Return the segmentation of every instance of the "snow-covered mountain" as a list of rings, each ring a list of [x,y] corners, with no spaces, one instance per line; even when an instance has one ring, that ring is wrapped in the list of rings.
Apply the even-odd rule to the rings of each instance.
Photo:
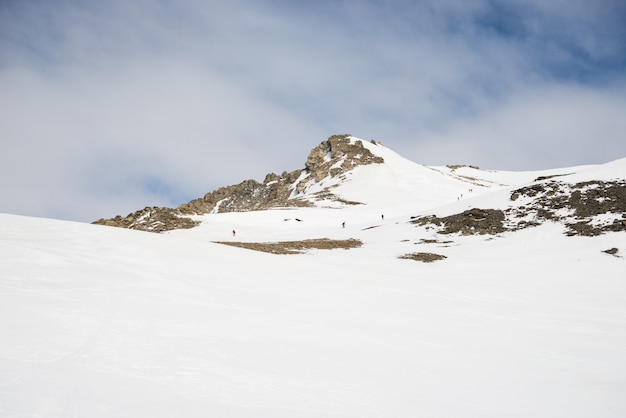
[[[572,234],[595,235],[603,230],[626,231],[626,219],[621,216],[626,210],[626,159],[616,161],[602,168],[606,173],[598,173],[596,167],[574,167],[536,172],[519,172],[485,171],[473,166],[428,167],[409,161],[375,141],[367,142],[348,135],[334,135],[313,149],[307,159],[304,168],[280,175],[269,173],[262,183],[252,180],[246,180],[239,184],[218,189],[175,209],[170,208],[148,207],[126,216],[99,220],[94,223],[155,232],[192,228],[202,223],[202,218],[192,217],[196,215],[296,207],[341,208],[360,206],[355,212],[370,213],[381,210],[401,215],[435,209],[441,214],[447,211],[456,212],[464,219],[486,215],[471,210],[478,204],[487,205],[505,213],[491,213],[505,223],[495,231],[536,225],[544,220],[559,221],[567,226]],[[467,225],[463,233],[472,233],[470,229],[479,225]],[[488,193],[492,199],[475,199]]]
[[[304,168],[240,188],[245,193],[215,192],[170,214],[196,226],[156,234],[126,229],[0,214],[0,417],[172,417],[452,417],[623,417],[626,413],[626,261],[626,158],[602,165],[529,172],[488,171],[468,166],[428,167],[408,161],[381,144],[344,136],[335,146],[326,141],[311,153]],[[260,194],[269,204],[264,210],[224,211],[258,203]],[[149,209],[131,220],[136,224],[151,217]]]

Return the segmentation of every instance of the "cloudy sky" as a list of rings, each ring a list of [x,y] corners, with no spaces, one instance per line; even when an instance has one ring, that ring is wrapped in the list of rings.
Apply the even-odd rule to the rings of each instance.
[[[619,0],[437,0],[389,1],[185,0],[179,1],[139,0],[81,1],[59,0],[1,0],[0,13],[0,212],[84,221],[128,213],[148,205],[176,206],[220,187],[251,178],[262,181],[266,173],[302,168],[309,151],[332,134],[347,133],[366,139],[376,139],[415,162],[432,165],[465,163],[491,169],[526,170],[608,162],[626,156],[626,2]]]

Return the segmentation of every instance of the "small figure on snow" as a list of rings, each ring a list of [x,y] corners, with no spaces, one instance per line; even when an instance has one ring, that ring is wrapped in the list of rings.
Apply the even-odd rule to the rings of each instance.
[[[342,228],[345,228],[345,222],[346,221],[342,222]]]
[[[384,220],[384,214],[381,214],[381,220],[385,221]]]
[[[232,233],[233,237],[235,237],[236,233],[236,232],[233,228]]]

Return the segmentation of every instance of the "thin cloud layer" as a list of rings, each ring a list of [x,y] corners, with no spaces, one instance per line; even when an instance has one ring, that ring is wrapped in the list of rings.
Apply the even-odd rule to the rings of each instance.
[[[626,156],[624,112],[626,108],[626,9],[617,1],[590,2],[576,1],[393,2],[355,1],[294,3],[285,1],[167,2],[145,0],[137,2],[3,2],[0,6],[0,94],[1,187],[0,211],[84,221],[126,213],[148,205],[177,205],[219,187],[249,178],[261,180],[267,172],[300,169],[309,150],[333,133],[350,133],[367,139],[374,138],[416,162],[428,164],[470,163],[492,168],[520,170],[603,162]]]

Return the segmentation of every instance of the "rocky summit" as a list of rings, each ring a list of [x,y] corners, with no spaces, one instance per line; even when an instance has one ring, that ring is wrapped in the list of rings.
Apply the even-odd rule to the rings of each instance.
[[[189,216],[211,213],[242,212],[283,207],[304,207],[328,200],[345,204],[358,204],[341,198],[330,191],[330,186],[311,191],[312,186],[317,185],[324,179],[345,180],[345,174],[358,166],[384,163],[384,158],[375,155],[363,145],[362,140],[354,140],[350,134],[332,135],[312,150],[306,160],[304,168],[280,174],[270,173],[266,175],[263,183],[250,179],[237,184],[219,188],[187,203],[181,205],[177,208],[155,207],[148,207],[124,216],[119,215],[109,219],[100,219],[92,223],[152,232],[162,232],[170,230],[191,228],[197,225]]]

